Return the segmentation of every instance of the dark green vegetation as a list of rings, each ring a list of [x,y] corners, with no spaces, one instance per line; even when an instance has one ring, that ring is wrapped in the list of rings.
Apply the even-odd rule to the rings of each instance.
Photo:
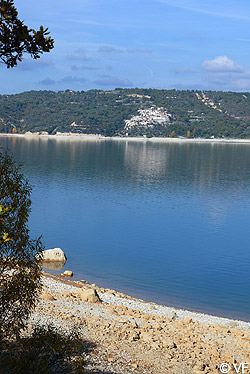
[[[107,136],[121,135],[136,136],[163,136],[206,137],[223,137],[250,138],[250,93],[242,93],[206,91],[182,91],[174,90],[136,89],[116,89],[112,91],[95,90],[76,92],[69,90],[57,92],[49,91],[32,91],[14,95],[0,95],[0,132],[9,133],[24,133],[28,131],[36,132],[47,131],[50,135],[59,132],[65,132],[95,134],[101,134]],[[154,123],[150,127],[150,121],[144,126],[133,126],[124,131],[125,121],[138,114],[138,109],[146,109],[151,107],[156,108],[163,107],[164,111],[170,114],[169,120],[162,123]]]
[[[11,374],[18,373],[22,374],[61,373],[67,374],[84,372],[84,366],[83,353],[89,350],[91,344],[83,341],[76,329],[71,330],[68,335],[61,331],[56,330],[53,326],[36,327],[29,333],[25,332],[28,319],[37,304],[42,285],[41,272],[41,261],[37,258],[37,254],[41,256],[42,245],[40,240],[30,240],[27,224],[31,202],[30,197],[31,187],[11,158],[0,154],[0,374]]]
[[[8,68],[16,66],[18,62],[22,60],[23,53],[28,53],[35,59],[39,58],[41,53],[48,52],[53,49],[54,43],[53,39],[49,35],[48,29],[44,29],[42,25],[38,31],[28,28],[18,17],[18,13],[14,5],[14,0],[0,0],[0,59]]]
[[[30,239],[27,224],[31,202],[30,198],[31,188],[11,158],[0,154],[0,339],[14,335],[19,335],[21,329],[24,327],[29,316],[36,303],[41,286],[40,269],[40,263],[34,259],[37,253],[41,253],[42,247],[40,240],[34,240]]]
[[[68,336],[63,332],[58,331],[51,326],[41,327],[36,327],[31,334],[24,336],[23,331],[27,326],[27,321],[38,300],[39,293],[42,287],[41,278],[41,257],[42,245],[40,240],[30,240],[27,224],[31,202],[30,197],[31,187],[11,158],[0,153],[0,373],[7,374],[18,373],[22,374],[63,373],[84,373],[84,361],[82,356],[83,352],[87,352],[86,344],[80,340],[79,334],[72,330]],[[18,19],[18,14],[13,0],[0,0],[0,62],[4,63],[8,68],[13,67],[22,59],[24,52],[29,53],[35,60],[44,52],[49,52],[53,47],[54,40],[48,36],[49,32],[41,26],[37,32],[27,27],[23,22]],[[5,131],[16,129],[7,113],[7,123],[3,117],[1,122]],[[2,106],[4,112],[7,106]]]
[[[62,331],[57,331],[53,326],[42,326],[34,329],[30,336],[19,338],[14,341],[4,341],[2,345],[2,349],[0,353],[0,374],[50,374],[54,373],[69,374],[75,373],[76,374],[85,373],[84,364],[83,353],[87,354],[94,347],[89,343],[82,340],[76,330],[72,330],[70,336]]]

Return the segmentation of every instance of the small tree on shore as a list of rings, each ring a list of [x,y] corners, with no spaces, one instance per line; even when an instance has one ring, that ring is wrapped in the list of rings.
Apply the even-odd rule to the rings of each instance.
[[[42,251],[42,245],[40,239],[30,240],[27,224],[31,202],[30,198],[31,188],[12,159],[8,156],[3,156],[0,152],[0,338],[14,334],[19,335],[38,298],[38,294],[41,287],[41,268],[40,261],[34,257]],[[16,66],[22,59],[24,53],[30,54],[32,58],[38,59],[42,53],[49,52],[54,46],[54,41],[49,35],[49,31],[41,26],[39,30],[29,29],[18,17],[18,13],[13,0],[0,0],[0,62],[4,63],[8,68]]]
[[[41,271],[40,261],[35,258],[36,254],[42,252],[42,245],[40,239],[34,240],[30,240],[27,224],[31,202],[30,197],[31,187],[20,172],[20,170],[9,156],[0,154],[0,336],[2,337],[19,334],[31,312],[37,300],[41,285],[40,275]]]
[[[27,224],[31,202],[30,197],[31,187],[11,158],[0,153],[0,373],[13,374],[70,373],[84,373],[84,361],[82,357],[83,344],[77,332],[72,331],[68,336],[50,326],[35,328],[31,336],[27,338],[20,336],[21,331],[26,325],[27,320],[33,310],[38,299],[38,295],[42,287],[41,274],[42,245],[40,239],[30,240]],[[8,68],[16,66],[26,52],[36,59],[44,52],[49,52],[54,46],[54,40],[49,35],[48,29],[44,29],[42,25],[38,31],[29,28],[17,18],[18,14],[13,0],[0,0],[0,62],[4,63]],[[12,336],[18,338],[13,341],[9,339],[4,339]]]

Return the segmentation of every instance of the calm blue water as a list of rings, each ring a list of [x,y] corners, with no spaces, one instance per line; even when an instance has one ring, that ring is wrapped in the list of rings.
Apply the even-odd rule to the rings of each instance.
[[[42,139],[0,138],[0,147],[11,151],[16,161],[23,164],[23,172],[33,186],[32,201],[32,211],[29,224],[32,236],[43,236],[43,242],[46,248],[61,247],[69,257],[65,269],[73,270],[76,279],[85,279],[105,287],[114,288],[138,297],[173,306],[225,316],[241,318],[250,321],[250,144],[175,144],[110,140],[97,141]]]

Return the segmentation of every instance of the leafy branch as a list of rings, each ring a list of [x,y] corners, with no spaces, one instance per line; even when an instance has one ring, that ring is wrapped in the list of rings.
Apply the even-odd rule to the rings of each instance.
[[[54,40],[49,35],[48,28],[43,29],[42,25],[38,31],[28,28],[18,17],[18,13],[14,5],[14,0],[0,0],[0,61],[8,66],[6,67],[8,68],[16,66],[18,62],[22,61],[23,55],[25,52],[30,54],[32,58],[36,59],[40,58],[40,54],[47,52],[54,48]]]

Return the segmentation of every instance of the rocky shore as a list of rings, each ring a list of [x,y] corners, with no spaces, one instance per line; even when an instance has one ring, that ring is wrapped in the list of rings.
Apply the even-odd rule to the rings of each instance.
[[[223,363],[229,363],[233,369],[233,364],[238,365],[243,362],[250,364],[250,323],[211,316],[167,307],[142,301],[112,290],[90,285],[84,281],[76,282],[65,280],[43,272],[43,280],[44,286],[40,301],[30,319],[30,325],[45,324],[50,323],[67,331],[76,326],[80,329],[83,340],[89,343],[91,348],[86,355],[86,373],[104,373],[102,374],[120,373],[157,374],[162,373],[179,374],[220,373],[219,367]],[[249,369],[245,369],[245,373],[249,373]]]

